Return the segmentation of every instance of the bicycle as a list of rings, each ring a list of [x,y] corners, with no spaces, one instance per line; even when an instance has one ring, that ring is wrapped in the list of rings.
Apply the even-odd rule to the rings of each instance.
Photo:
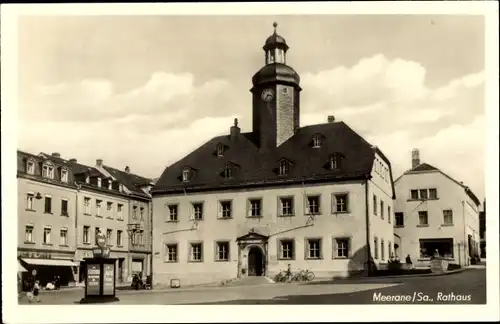
[[[297,277],[297,281],[311,281],[315,279],[315,275],[312,271],[306,270],[302,270],[295,276]]]

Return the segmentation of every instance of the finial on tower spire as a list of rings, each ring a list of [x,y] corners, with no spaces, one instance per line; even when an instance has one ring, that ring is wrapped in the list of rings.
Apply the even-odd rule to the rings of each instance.
[[[276,33],[276,29],[278,25],[278,24],[279,23],[275,22],[273,24],[274,30],[275,35]]]

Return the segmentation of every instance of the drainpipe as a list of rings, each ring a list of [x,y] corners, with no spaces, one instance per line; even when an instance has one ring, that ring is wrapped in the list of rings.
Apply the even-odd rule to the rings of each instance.
[[[370,276],[372,272],[371,254],[370,243],[370,225],[369,204],[369,194],[368,185],[369,177],[367,177],[365,181],[365,209],[366,231],[366,240],[367,260],[368,272],[368,276]]]

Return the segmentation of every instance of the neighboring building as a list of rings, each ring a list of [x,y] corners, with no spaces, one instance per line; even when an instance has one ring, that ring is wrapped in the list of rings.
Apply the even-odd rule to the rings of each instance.
[[[293,269],[308,269],[314,271],[317,277],[345,276],[365,270],[368,264],[378,264],[387,260],[392,250],[393,236],[392,218],[394,193],[390,163],[378,148],[369,144],[343,122],[337,122],[330,116],[325,124],[300,127],[300,77],[286,62],[287,43],[276,32],[264,43],[265,66],[253,76],[253,130],[249,133],[241,133],[236,120],[229,134],[213,138],[179,161],[166,168],[153,189],[154,244],[153,277],[154,285],[168,285],[172,279],[180,279],[182,284],[191,284],[229,279],[248,275],[273,276],[291,264]]]
[[[455,180],[442,171],[426,163],[420,163],[419,151],[415,149],[412,153],[412,169],[406,172],[395,181],[396,193],[394,231],[400,238],[399,247],[399,255],[404,258],[408,253],[415,264],[427,265],[436,248],[441,255],[453,262],[464,266],[470,264],[470,258],[479,253],[480,232],[479,225],[479,208],[480,202],[471,190],[462,183]]]
[[[486,200],[484,200],[483,205],[483,209],[480,213],[479,215],[480,223],[480,257],[482,258],[486,258]]]
[[[130,281],[134,272],[141,272],[145,275],[151,274],[151,199],[148,192],[153,184],[150,180],[102,165],[102,160],[98,160],[98,167],[91,167],[77,163],[76,159],[64,160],[57,152],[50,155],[41,153],[37,156],[18,151],[19,229],[19,254],[21,263],[30,273],[32,269],[38,270],[37,278],[42,279],[42,284],[59,274],[63,285],[77,281],[83,281],[85,277],[84,259],[93,256],[92,249],[96,247],[95,236],[99,230],[107,236],[107,245],[110,250],[110,257],[117,258],[117,282]],[[43,206],[38,202],[43,198]],[[59,218],[52,216],[61,213]]]
[[[42,155],[38,156],[17,150],[18,229],[18,259],[28,272],[23,272],[23,281],[27,280],[33,269],[37,269],[37,278],[43,282],[52,281],[55,276],[60,276],[61,284],[65,285],[76,280],[78,263],[74,260],[75,243],[74,239],[77,214],[77,189],[70,168],[64,163],[60,163],[56,158],[58,154],[54,153],[55,157]]]

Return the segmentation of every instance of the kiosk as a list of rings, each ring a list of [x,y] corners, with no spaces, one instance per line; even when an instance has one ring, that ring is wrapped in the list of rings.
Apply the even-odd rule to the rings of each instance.
[[[116,258],[109,258],[109,249],[105,247],[106,238],[100,231],[96,236],[96,242],[98,248],[93,249],[94,257],[85,260],[86,277],[85,284],[85,296],[80,301],[81,304],[92,303],[102,303],[118,301],[120,300],[115,296],[116,286]]]

